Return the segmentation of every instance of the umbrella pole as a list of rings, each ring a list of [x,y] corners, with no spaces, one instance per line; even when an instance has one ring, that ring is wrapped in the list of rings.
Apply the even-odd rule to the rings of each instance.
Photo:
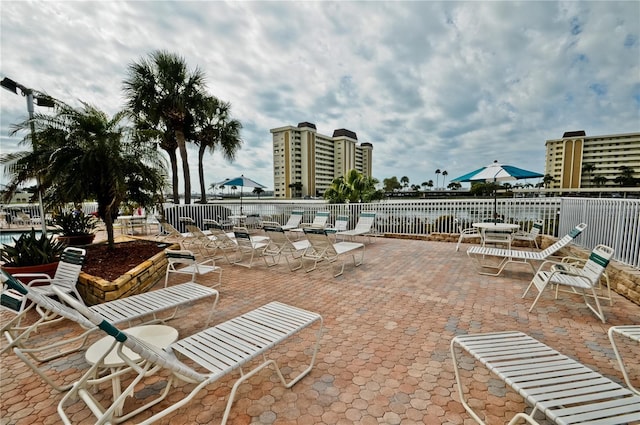
[[[240,205],[240,215],[243,215],[242,197],[243,188],[241,185]]]

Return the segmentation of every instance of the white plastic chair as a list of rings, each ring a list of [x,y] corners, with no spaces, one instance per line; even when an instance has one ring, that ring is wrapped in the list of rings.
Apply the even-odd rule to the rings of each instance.
[[[308,239],[292,241],[288,238],[286,233],[277,222],[263,222],[263,230],[269,238],[268,244],[262,254],[264,260],[268,267],[278,265],[282,256],[284,256],[291,271],[299,270],[302,266],[302,256],[304,252],[310,245]],[[292,259],[298,261],[290,262],[289,255]],[[271,262],[267,261],[270,257]]]
[[[565,263],[550,261],[545,261],[541,266],[522,296],[523,299],[532,287],[535,287],[539,292],[529,310],[532,311],[547,286],[552,285],[556,286],[555,298],[558,299],[558,292],[560,287],[570,287],[574,289],[579,290],[588,308],[604,323],[606,320],[600,305],[599,298],[596,292],[596,288],[603,273],[614,253],[613,249],[604,245],[598,245],[593,250],[582,268],[572,266]],[[590,303],[588,297],[593,297],[595,305]]]
[[[518,231],[512,234],[512,240],[528,241],[529,243],[534,242],[536,249],[540,249],[537,242],[537,236],[541,233],[543,225],[543,220],[536,220],[533,224],[531,230],[528,232],[522,231]]]
[[[294,229],[298,227],[302,221],[304,213],[304,211],[300,210],[293,210],[288,220],[285,224],[281,226],[283,230],[288,231]]]
[[[191,276],[190,282],[195,282],[196,275],[204,275],[208,273],[217,273],[218,275],[217,283],[211,286],[214,287],[219,286],[221,282],[222,269],[218,266],[215,265],[215,260],[211,258],[200,262],[196,261],[195,255],[190,250],[173,250],[167,249],[165,252],[168,263],[165,275],[165,281],[164,285],[165,289],[167,286],[169,275],[173,273],[178,274],[186,274]],[[177,266],[182,265],[182,267]]]
[[[340,236],[340,237],[344,238],[346,237],[353,240],[357,236],[362,236],[370,239],[370,236],[374,234],[374,224],[376,215],[376,211],[362,211],[359,216],[358,221],[354,229],[344,231],[340,231],[336,233],[336,237]]]
[[[476,239],[481,242],[481,235],[478,229],[474,227],[467,228],[463,228],[459,220],[456,218],[454,222],[460,234],[456,247],[456,252],[459,251],[460,245],[465,239]]]
[[[66,247],[62,253],[55,273],[53,277],[43,273],[26,273],[14,274],[13,277],[18,279],[27,278],[31,279],[27,286],[43,295],[50,296],[54,295],[53,288],[54,286],[67,293],[73,294],[80,302],[84,303],[76,287],[79,276],[86,257],[86,250],[81,248],[73,247]],[[23,297],[23,301],[19,311],[23,310],[27,299]]]

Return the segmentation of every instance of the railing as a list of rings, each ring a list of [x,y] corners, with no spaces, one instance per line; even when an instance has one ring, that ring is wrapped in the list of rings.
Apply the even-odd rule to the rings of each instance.
[[[367,204],[327,204],[322,201],[289,201],[261,200],[243,201],[242,214],[258,214],[265,220],[285,223],[293,210],[304,210],[303,222],[312,222],[316,211],[330,211],[329,223],[333,223],[338,215],[348,215],[350,219],[349,228],[354,228],[361,211],[374,211],[378,214],[374,225],[378,232],[389,234],[406,234],[457,233],[453,220],[457,217],[465,227],[474,222],[491,220],[495,209],[499,217],[510,223],[515,223],[527,230],[535,220],[542,219],[545,224],[541,233],[557,237],[565,234],[581,221],[588,224],[587,230],[576,240],[576,244],[590,250],[598,244],[605,244],[615,249],[615,259],[640,270],[640,199],[550,198],[509,198],[502,199],[418,200],[409,201],[393,200]],[[201,228],[206,218],[223,219],[240,213],[240,202],[222,201],[214,204],[173,205],[164,204],[165,219],[184,232],[179,217],[191,217]],[[96,210],[96,203],[85,203],[83,209],[87,214]],[[20,208],[37,214],[37,206],[29,205]]]
[[[575,243],[590,250],[599,244],[605,244],[615,249],[614,259],[640,270],[640,199],[604,199],[582,198],[562,198],[560,210],[560,233],[567,233],[577,223],[582,222],[587,223],[588,227]]]

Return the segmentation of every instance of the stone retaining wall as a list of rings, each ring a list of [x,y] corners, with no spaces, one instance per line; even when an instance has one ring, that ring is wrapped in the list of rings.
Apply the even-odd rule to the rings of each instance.
[[[93,305],[145,292],[154,284],[159,280],[164,277],[167,266],[167,260],[164,252],[159,252],[158,254],[138,265],[138,266],[111,282],[104,279],[81,272],[77,289],[87,305]],[[177,243],[167,248],[169,249],[181,249]]]
[[[640,271],[631,267],[612,260],[607,268],[607,272],[612,290],[640,306]],[[437,233],[433,233],[428,235],[403,235],[391,234],[383,235],[386,237],[456,243],[459,238],[459,234]],[[571,256],[581,258],[588,258],[589,251],[574,245],[570,245],[559,251],[557,257]],[[539,248],[544,249],[556,242],[557,239],[546,235],[542,235],[538,237]],[[529,247],[528,242],[516,241],[511,246],[520,247]],[[479,238],[477,240],[471,239],[465,239],[465,244],[480,243]]]

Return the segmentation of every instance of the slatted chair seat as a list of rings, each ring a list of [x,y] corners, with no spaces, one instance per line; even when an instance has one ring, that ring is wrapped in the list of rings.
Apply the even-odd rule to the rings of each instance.
[[[57,407],[64,424],[71,424],[67,411],[78,412],[75,404],[78,399],[86,404],[93,415],[102,423],[121,422],[132,418],[163,400],[171,393],[174,381],[185,381],[192,384],[190,393],[172,394],[170,404],[138,423],[147,424],[155,422],[186,405],[197,396],[202,389],[234,371],[240,371],[240,376],[233,386],[221,422],[226,423],[239,386],[258,372],[269,366],[273,366],[282,384],[288,389],[310,372],[314,365],[322,332],[322,317],[315,313],[277,302],[273,302],[171,344],[167,350],[155,348],[111,324],[103,317],[93,313],[71,299],[66,300],[88,319],[114,338],[114,345],[128,348],[144,362],[135,366],[122,349],[117,352],[126,364],[132,365],[131,372],[134,376],[133,380],[110,405],[105,406],[90,392],[99,361],[82,377],[62,399]],[[310,354],[310,361],[307,367],[287,382],[276,361],[266,356],[270,350],[307,328],[317,324],[318,328]],[[172,373],[164,389],[157,397],[135,410],[121,414],[126,398],[147,390],[144,379],[158,369],[165,369]],[[249,364],[255,365],[246,373],[243,369]],[[157,379],[153,378],[151,384],[157,385]],[[254,362],[261,357],[263,362]],[[108,374],[100,379],[109,379]]]
[[[460,352],[466,352],[520,395],[533,410],[528,414],[520,413],[509,424],[516,423],[518,419],[524,419],[533,424],[539,424],[534,418],[538,412],[545,415],[547,419],[556,424],[622,424],[640,420],[640,397],[632,392],[580,363],[558,352],[524,333],[514,331],[484,334],[456,336],[451,342],[451,351],[460,401],[474,420],[480,424],[485,424],[478,414],[467,401],[463,388],[460,371],[461,359]]]
[[[587,226],[585,223],[581,223],[573,229],[566,235],[542,251],[530,251],[510,249],[505,249],[475,246],[470,247],[467,251],[468,256],[473,260],[476,265],[479,274],[496,276],[500,274],[508,264],[526,264],[530,266],[533,273],[536,274],[536,268],[533,262],[543,262],[553,255],[558,251],[572,242],[577,237],[578,237]],[[498,263],[491,263],[486,260],[486,257],[501,259]]]

